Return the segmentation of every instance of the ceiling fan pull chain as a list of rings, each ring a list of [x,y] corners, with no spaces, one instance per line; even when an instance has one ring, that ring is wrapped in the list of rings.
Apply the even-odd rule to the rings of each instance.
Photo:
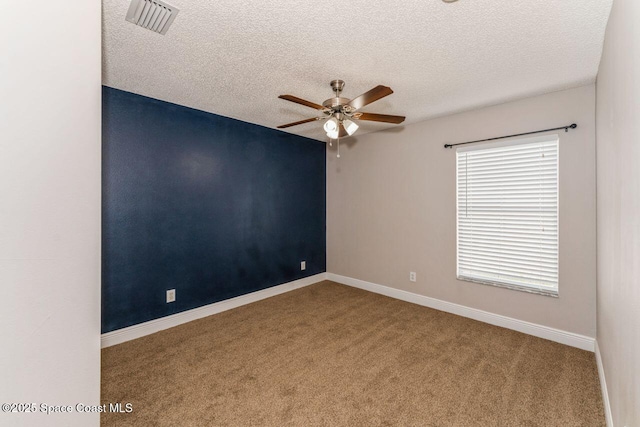
[[[340,138],[338,138],[337,141],[337,158],[340,158]]]

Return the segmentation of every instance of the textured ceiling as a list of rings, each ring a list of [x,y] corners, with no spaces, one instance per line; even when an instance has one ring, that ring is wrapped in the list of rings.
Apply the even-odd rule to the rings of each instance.
[[[125,21],[129,0],[103,0],[103,83],[108,86],[273,128],[279,125],[319,115],[316,110],[279,99],[279,94],[290,94],[318,103],[332,96],[329,80],[340,78],[347,82],[342,96],[352,98],[379,84],[390,86],[395,93],[362,109],[374,113],[405,115],[407,124],[434,117],[519,98],[591,83],[596,77],[611,0],[461,0],[450,4],[437,0],[415,0],[400,2],[376,0],[353,0],[341,3],[304,2],[292,0],[271,0],[240,2],[236,0],[167,0],[181,11],[166,35],[160,35]],[[312,122],[285,130],[322,141],[327,139],[318,122]],[[360,134],[398,125],[361,122]]]

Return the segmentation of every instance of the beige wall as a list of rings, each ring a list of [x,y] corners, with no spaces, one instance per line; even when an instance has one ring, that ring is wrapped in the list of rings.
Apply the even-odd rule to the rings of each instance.
[[[0,16],[0,225],[0,287],[3,299],[0,311],[0,403],[30,403],[54,405],[72,405],[73,413],[47,415],[42,413],[0,413],[0,426],[99,426],[99,414],[75,414],[75,404],[98,405],[100,394],[100,232],[101,80],[101,2],[78,0],[61,3],[37,0],[33,2],[10,2]]]
[[[605,40],[605,46],[597,83],[597,115],[598,265],[597,341],[600,349],[615,426],[640,426],[640,25],[640,3],[636,0],[615,0]]]
[[[329,150],[327,156],[327,272],[363,280],[595,338],[596,219],[595,214],[595,86],[590,85],[446,117],[359,137],[341,146],[341,158],[336,158],[335,151]],[[444,149],[442,144],[460,142],[564,125],[575,122],[580,126],[574,132],[560,132],[560,257],[559,299],[456,280],[456,243],[455,150]],[[409,271],[417,272],[417,283],[409,282]]]

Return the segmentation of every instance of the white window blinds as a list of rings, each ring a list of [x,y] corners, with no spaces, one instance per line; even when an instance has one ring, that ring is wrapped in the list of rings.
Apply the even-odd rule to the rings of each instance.
[[[554,135],[481,147],[459,148],[457,154],[457,243],[458,279],[479,282],[557,296],[558,288],[558,137]]]

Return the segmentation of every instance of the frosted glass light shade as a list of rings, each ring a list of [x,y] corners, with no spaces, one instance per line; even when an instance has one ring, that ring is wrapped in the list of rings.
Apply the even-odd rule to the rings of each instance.
[[[338,127],[338,122],[336,118],[332,117],[326,121],[323,127],[324,129],[327,133],[335,131],[337,131]]]
[[[350,120],[346,119],[343,121],[343,125],[349,136],[353,135],[359,127],[357,124]]]
[[[335,130],[327,132],[327,136],[331,139],[338,139],[339,132],[336,128]]]

